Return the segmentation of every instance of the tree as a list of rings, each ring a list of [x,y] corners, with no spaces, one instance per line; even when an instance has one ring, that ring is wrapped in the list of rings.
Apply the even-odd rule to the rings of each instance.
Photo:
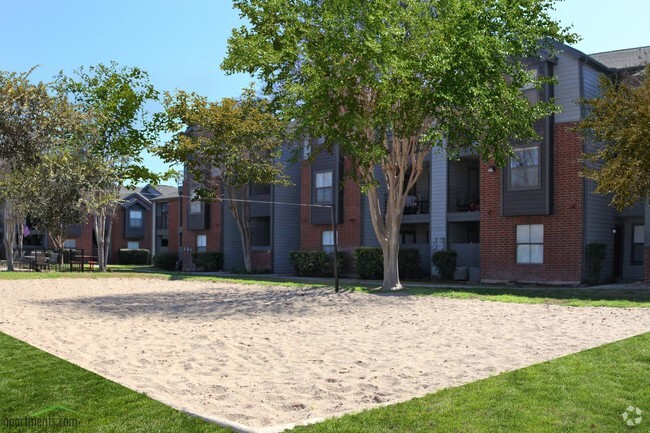
[[[118,194],[120,187],[144,181],[155,183],[165,177],[152,172],[143,165],[143,152],[150,149],[156,137],[156,131],[146,110],[146,104],[158,99],[158,93],[148,81],[148,73],[138,68],[120,67],[115,62],[108,65],[99,65],[75,71],[75,78],[67,77],[62,74],[58,77],[58,84],[69,93],[71,98],[89,118],[89,130],[94,131],[86,135],[86,150],[88,155],[92,155],[95,166],[94,188],[86,195],[86,204],[92,216],[94,229],[98,247],[98,262],[100,271],[106,271],[114,216],[119,202]]]
[[[648,77],[650,65],[645,68],[637,83],[611,81],[607,76],[600,76],[601,97],[583,101],[588,113],[581,123],[580,128],[589,142],[601,143],[594,150],[586,155],[586,161],[591,164],[584,169],[585,176],[597,183],[596,192],[602,194],[612,194],[612,206],[620,210],[633,205],[638,201],[650,198],[650,141],[648,137],[650,130],[650,81]]]
[[[68,231],[68,225],[84,223],[88,217],[83,198],[88,185],[89,165],[85,156],[74,148],[57,147],[50,150],[42,158],[40,163],[28,172],[16,173],[12,176],[11,183],[18,186],[24,205],[25,212],[34,222],[37,229],[48,233],[55,249],[62,250]],[[64,257],[61,254],[59,258],[61,264]],[[38,182],[33,181],[38,178]]]
[[[16,226],[20,227],[19,238],[22,236],[27,204],[21,186],[12,180],[14,176],[30,172],[40,161],[42,154],[53,146],[62,138],[66,128],[65,119],[69,108],[66,100],[57,94],[51,94],[49,86],[43,83],[33,84],[28,80],[31,72],[17,73],[0,71],[0,181],[3,185],[0,189],[0,199],[3,203],[4,242],[8,271],[13,270],[13,254],[16,238]]]
[[[256,96],[253,88],[247,88],[239,99],[225,98],[218,102],[210,102],[204,97],[180,91],[172,95],[167,92],[164,102],[166,113],[166,129],[174,134],[172,139],[156,151],[165,162],[179,162],[185,165],[199,186],[194,192],[192,199],[201,200],[213,200],[219,197],[219,186],[223,187],[227,195],[226,201],[239,229],[246,270],[252,271],[251,255],[250,192],[252,184],[276,184],[285,185],[289,183],[279,159],[285,126],[270,110],[266,100]]]
[[[399,231],[407,196],[422,172],[424,160],[432,147],[441,145],[444,136],[448,154],[454,156],[461,148],[470,150],[502,166],[512,153],[510,138],[523,140],[536,137],[532,123],[554,111],[552,104],[542,102],[532,105],[522,96],[521,87],[531,81],[527,62],[540,58],[540,52],[553,53],[551,38],[564,43],[574,38],[548,16],[555,0],[382,0],[366,1],[334,0],[326,1],[300,0],[235,0],[234,4],[251,24],[234,30],[229,40],[228,55],[221,66],[228,72],[246,72],[258,75],[275,106],[286,120],[296,119],[295,133],[300,136],[325,137],[324,148],[330,150],[336,145],[352,162],[355,176],[368,196],[373,227],[383,251],[384,263],[383,289],[401,289],[398,272]],[[374,170],[375,165],[380,166],[388,191],[386,211],[382,212]],[[547,79],[540,77],[531,79],[538,87]]]

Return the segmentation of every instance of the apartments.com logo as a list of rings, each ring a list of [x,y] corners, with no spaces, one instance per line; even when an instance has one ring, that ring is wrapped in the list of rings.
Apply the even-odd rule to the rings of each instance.
[[[80,419],[70,415],[82,415],[77,412],[63,406],[51,406],[27,416],[15,418],[8,417],[3,419],[2,426],[6,428],[44,427],[49,428],[72,427],[78,427],[80,424]]]

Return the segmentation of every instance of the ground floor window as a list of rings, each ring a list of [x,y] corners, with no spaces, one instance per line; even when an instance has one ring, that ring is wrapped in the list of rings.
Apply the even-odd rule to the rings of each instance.
[[[197,235],[196,238],[196,251],[199,252],[205,252],[207,247],[207,235]]]
[[[129,241],[127,245],[127,248],[130,249],[139,249],[140,247],[139,242],[137,241]]]
[[[645,225],[632,225],[632,246],[631,263],[634,265],[638,265],[643,264],[644,251],[645,239]]]
[[[66,249],[76,249],[76,239],[65,239],[63,247]]]
[[[323,231],[322,234],[322,243],[323,251],[330,253],[334,252],[334,238],[333,231]]]
[[[543,250],[544,228],[542,224],[535,224],[531,225],[517,225],[516,228],[517,255],[516,256],[517,263],[528,264],[538,264],[543,263]]]

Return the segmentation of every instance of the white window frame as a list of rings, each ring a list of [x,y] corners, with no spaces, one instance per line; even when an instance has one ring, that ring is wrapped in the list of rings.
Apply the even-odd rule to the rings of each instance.
[[[203,252],[207,251],[207,235],[203,234],[199,235],[196,235],[196,251],[199,252]]]
[[[144,226],[144,213],[142,209],[129,209],[129,227],[134,228],[143,228]],[[134,218],[134,214],[138,214],[139,216],[138,218]],[[139,221],[136,225],[135,221]]]
[[[514,155],[510,159],[509,167],[508,190],[515,191],[538,189],[541,187],[541,146],[539,142],[538,144],[524,146],[513,148]],[[524,177],[528,183],[520,185],[513,185],[514,174],[519,172],[523,173]],[[537,154],[531,158],[527,153],[533,151]],[[536,174],[527,175],[527,172],[532,172],[536,169]],[[531,176],[529,180],[527,176]]]
[[[334,174],[333,170],[327,170],[323,171],[316,172],[314,177],[315,185],[314,191],[315,203],[320,204],[329,204],[333,203],[334,197],[334,186]],[[321,191],[325,192],[325,191],[329,190],[329,198],[319,197],[319,192]]]
[[[323,231],[321,236],[322,240],[322,248],[324,252],[329,253],[333,253],[334,251],[334,240],[333,231],[329,230],[330,231]],[[338,231],[336,237],[338,241]]]
[[[516,225],[516,262],[519,264],[543,264],[544,260],[544,224],[528,224],[526,225]]]
[[[132,250],[136,249],[140,249],[140,245],[139,241],[128,241],[127,244],[127,249]]]

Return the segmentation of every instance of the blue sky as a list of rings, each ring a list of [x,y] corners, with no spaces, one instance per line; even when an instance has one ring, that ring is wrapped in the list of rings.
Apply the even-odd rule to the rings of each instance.
[[[226,52],[226,42],[232,28],[242,23],[228,0],[22,0],[0,0],[0,70],[25,71],[36,65],[40,65],[33,75],[34,80],[48,81],[62,69],[67,75],[80,66],[89,66],[114,60],[123,65],[137,66],[149,72],[151,82],[161,91],[179,89],[196,92],[213,99],[237,95],[252,79],[245,75],[227,76],[218,68]],[[565,25],[573,25],[574,29],[583,39],[574,47],[588,53],[650,45],[650,35],[647,31],[647,18],[650,14],[650,0],[567,0],[556,4],[555,18]],[[165,165],[154,158],[147,158],[148,165],[161,171]]]

